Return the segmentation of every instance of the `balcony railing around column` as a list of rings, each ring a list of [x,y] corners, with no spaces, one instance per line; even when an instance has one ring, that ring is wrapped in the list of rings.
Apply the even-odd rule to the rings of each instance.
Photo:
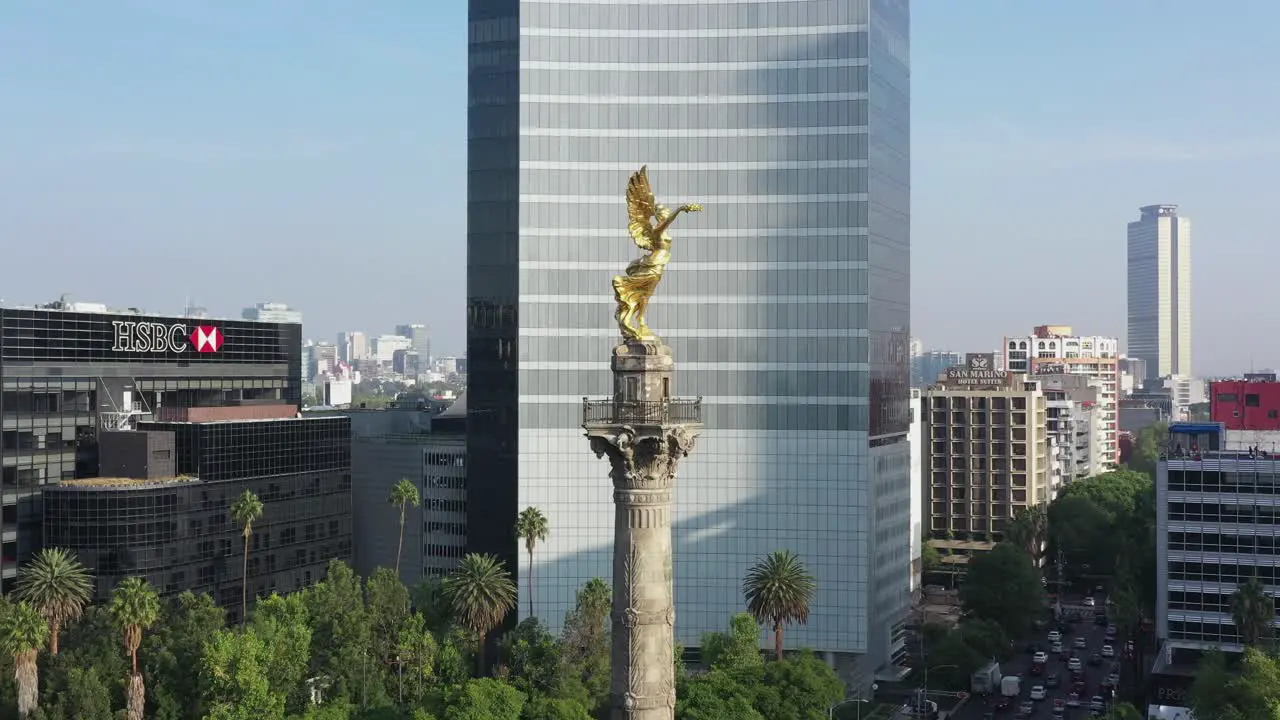
[[[618,401],[613,398],[594,400],[583,397],[583,424],[694,424],[702,422],[702,398],[690,399],[672,399],[661,401]]]

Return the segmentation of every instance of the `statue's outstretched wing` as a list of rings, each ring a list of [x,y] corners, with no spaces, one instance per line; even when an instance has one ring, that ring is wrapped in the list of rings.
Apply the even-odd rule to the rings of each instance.
[[[652,219],[656,211],[656,201],[647,176],[647,165],[630,176],[626,192],[626,198],[629,222],[628,229],[637,246],[644,250],[651,250]]]

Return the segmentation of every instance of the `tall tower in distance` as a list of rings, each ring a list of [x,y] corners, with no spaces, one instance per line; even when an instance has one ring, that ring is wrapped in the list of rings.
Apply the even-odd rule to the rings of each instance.
[[[1129,223],[1127,240],[1128,356],[1145,361],[1148,379],[1177,375],[1188,376],[1192,375],[1191,240],[1191,221],[1178,214],[1178,205],[1162,204],[1140,207],[1140,219]]]

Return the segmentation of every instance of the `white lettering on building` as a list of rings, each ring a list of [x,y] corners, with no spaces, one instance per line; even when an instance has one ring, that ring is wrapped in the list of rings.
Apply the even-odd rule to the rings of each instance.
[[[166,325],[162,323],[126,321],[113,321],[114,339],[112,350],[116,352],[151,353],[182,353],[189,349],[189,332],[187,326],[183,324]]]

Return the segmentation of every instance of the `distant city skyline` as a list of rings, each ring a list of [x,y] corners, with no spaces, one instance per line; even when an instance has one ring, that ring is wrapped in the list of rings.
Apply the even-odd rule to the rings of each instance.
[[[2,293],[7,302],[48,302],[64,291],[89,301],[175,313],[188,297],[222,317],[236,317],[244,304],[272,297],[303,310],[311,338],[330,338],[345,328],[381,332],[403,321],[427,323],[441,352],[461,353],[465,320],[466,3],[329,3],[324,12],[299,13],[293,3],[171,2],[76,3],[12,0],[0,29],[4,57],[25,72],[0,75],[0,94],[8,101],[0,171],[0,244],[14,273]],[[1083,0],[1070,4],[974,1],[917,3],[913,10],[913,333],[935,348],[993,347],[1006,330],[1052,320],[1095,334],[1126,337],[1125,226],[1138,205],[1154,201],[1176,202],[1213,246],[1196,250],[1195,372],[1215,374],[1280,364],[1280,335],[1243,329],[1271,327],[1280,245],[1267,242],[1280,174],[1280,99],[1264,91],[1280,52],[1268,33],[1280,16],[1280,4],[1240,0],[1234,13],[1207,13],[1191,0],[1168,0],[1157,14],[1138,4]],[[1169,37],[1196,37],[1196,54],[1168,54]],[[50,248],[81,260],[56,269],[46,261]],[[1029,291],[1030,279],[1053,279],[1053,293]],[[1262,297],[1241,304],[1237,288],[1256,289]],[[1176,111],[1170,111],[1169,78],[1177,78]]]

